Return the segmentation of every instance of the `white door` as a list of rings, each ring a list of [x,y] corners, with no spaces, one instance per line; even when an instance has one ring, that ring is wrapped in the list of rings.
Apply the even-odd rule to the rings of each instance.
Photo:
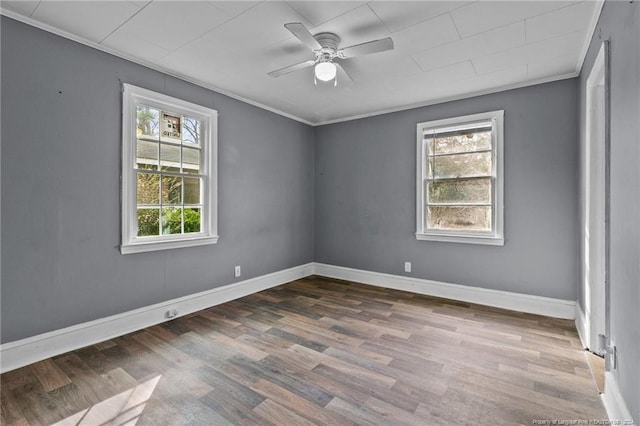
[[[606,164],[607,160],[606,147],[606,106],[605,77],[605,44],[603,43],[587,81],[586,115],[586,155],[585,162],[584,191],[583,270],[585,301],[586,331],[589,350],[604,356],[604,350],[598,345],[598,334],[606,335],[606,282],[607,278],[606,243]]]

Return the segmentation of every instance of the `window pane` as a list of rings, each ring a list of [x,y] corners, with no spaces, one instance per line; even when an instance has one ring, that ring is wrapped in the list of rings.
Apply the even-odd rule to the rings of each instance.
[[[456,207],[434,206],[428,206],[427,228],[437,230],[451,230],[474,231],[491,231],[491,207]]]
[[[200,145],[200,120],[184,117],[182,125],[182,140],[184,144],[193,144]]]
[[[155,236],[159,235],[159,209],[139,208],[137,211],[137,225],[138,229],[137,236]]]
[[[438,181],[428,183],[428,199],[430,204],[435,203],[457,204],[474,203],[491,203],[491,178],[482,178],[480,179],[466,179]]]
[[[177,234],[182,234],[182,208],[162,208],[162,235]]]
[[[455,178],[477,176],[484,176],[491,175],[492,168],[491,157],[491,152],[483,152],[485,153],[462,154],[439,157],[429,157],[429,178]]]
[[[167,204],[178,205],[182,204],[182,177],[162,176],[161,196],[162,204]]]
[[[490,129],[485,131],[475,131],[465,134],[455,134],[444,136],[438,136],[436,132],[436,138],[429,138],[434,142],[429,144],[430,154],[433,155],[470,152],[486,150],[491,150],[492,146],[491,133]]]
[[[200,150],[198,149],[183,147],[183,172],[185,173],[200,174]]]
[[[157,142],[142,140],[137,138],[136,151],[136,168],[143,169],[158,170],[158,151],[159,147]]]
[[[201,208],[184,208],[184,233],[196,233],[201,232]]]
[[[159,138],[159,110],[142,105],[137,105],[137,127],[136,131],[138,138],[158,140]]]
[[[180,146],[178,145],[160,143],[160,164],[161,170],[165,171],[180,172]]]
[[[182,125],[181,126],[182,117],[181,115],[167,112],[163,111],[161,114],[161,119],[160,123],[161,129],[161,134],[162,140],[170,140],[179,143],[181,139]]]
[[[137,205],[145,204],[158,205],[160,198],[160,177],[161,176],[147,173],[137,173]]]
[[[184,204],[201,204],[200,191],[200,178],[188,178],[184,177]]]

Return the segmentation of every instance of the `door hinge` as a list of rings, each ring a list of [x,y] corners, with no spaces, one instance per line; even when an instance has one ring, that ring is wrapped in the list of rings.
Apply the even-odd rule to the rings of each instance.
[[[598,351],[605,354],[605,359],[606,365],[605,369],[609,371],[617,368],[617,351],[615,346],[611,344],[610,340],[608,336],[602,334],[598,334]]]

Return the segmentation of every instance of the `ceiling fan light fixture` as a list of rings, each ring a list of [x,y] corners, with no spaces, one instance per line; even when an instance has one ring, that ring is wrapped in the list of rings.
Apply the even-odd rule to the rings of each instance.
[[[349,63],[341,61],[359,56],[391,50],[394,48],[393,40],[389,37],[346,47],[339,49],[340,37],[334,33],[322,32],[312,35],[303,23],[295,22],[283,24],[295,37],[310,49],[315,58],[266,73],[272,77],[276,77],[309,67],[314,66],[314,84],[317,85],[318,80],[325,82],[333,81],[333,85],[337,87],[337,68],[341,68],[341,78],[354,82],[345,66]]]
[[[322,81],[329,81],[335,78],[336,76],[337,69],[336,65],[331,62],[321,62],[315,65],[315,74],[316,78]]]

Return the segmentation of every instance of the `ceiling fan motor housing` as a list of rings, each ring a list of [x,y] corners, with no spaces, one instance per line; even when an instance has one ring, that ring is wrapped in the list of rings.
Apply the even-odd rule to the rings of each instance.
[[[333,33],[324,32],[314,35],[314,37],[322,47],[322,49],[316,52],[316,56],[323,62],[327,61],[331,61],[337,56],[338,46],[340,41],[340,37]]]

